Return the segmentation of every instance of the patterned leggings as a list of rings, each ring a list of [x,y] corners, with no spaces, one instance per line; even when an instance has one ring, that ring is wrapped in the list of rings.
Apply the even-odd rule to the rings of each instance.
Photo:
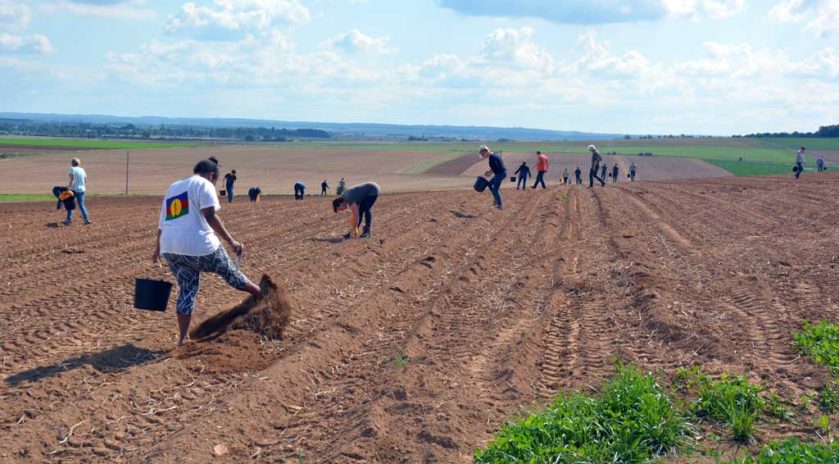
[[[191,315],[194,309],[196,297],[199,289],[201,272],[211,272],[219,275],[231,286],[239,290],[244,289],[248,281],[244,274],[234,266],[223,246],[219,246],[215,252],[202,256],[190,256],[167,253],[162,254],[169,264],[170,269],[175,276],[179,286],[179,292],[176,307],[176,313],[180,315]]]

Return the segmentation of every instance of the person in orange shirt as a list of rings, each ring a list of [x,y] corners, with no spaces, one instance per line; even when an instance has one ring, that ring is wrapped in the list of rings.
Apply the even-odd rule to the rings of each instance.
[[[541,183],[543,189],[547,189],[544,180],[544,176],[548,169],[548,157],[540,152],[542,151],[537,151],[537,161],[536,166],[537,174],[535,182],[531,189],[534,189]]]

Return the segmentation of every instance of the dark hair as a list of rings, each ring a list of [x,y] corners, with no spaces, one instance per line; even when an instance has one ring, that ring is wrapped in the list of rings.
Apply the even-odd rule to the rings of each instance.
[[[230,172],[235,175],[236,174],[236,170],[234,169]]]
[[[332,205],[333,203],[333,210],[336,214],[337,212],[339,207],[340,207],[347,201],[342,197],[338,197],[333,200]]]
[[[194,174],[214,173],[218,175],[218,165],[210,160],[204,160],[200,161],[195,165],[193,170]]]
[[[542,152],[537,150],[536,154],[537,153],[538,154],[542,154]]]
[[[212,162],[217,165],[219,165],[220,164],[218,159],[214,156],[210,156],[209,158],[208,156],[208,160]]]

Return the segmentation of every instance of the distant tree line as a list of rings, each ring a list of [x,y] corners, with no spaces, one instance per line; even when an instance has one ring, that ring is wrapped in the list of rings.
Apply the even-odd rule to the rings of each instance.
[[[11,119],[0,119],[0,134],[15,135],[91,138],[154,140],[190,139],[211,140],[233,140],[251,142],[283,142],[293,138],[305,138],[324,139],[332,137],[328,132],[317,129],[285,129],[269,128],[189,126],[185,125],[163,125],[107,124],[63,122],[51,122]]]
[[[770,133],[759,133],[749,134],[741,136],[735,135],[735,138],[745,137],[750,138],[777,137],[783,137],[806,138],[810,137],[817,138],[835,138],[839,137],[839,124],[836,125],[820,126],[818,131],[814,132],[800,132],[796,131],[791,133],[786,132]]]

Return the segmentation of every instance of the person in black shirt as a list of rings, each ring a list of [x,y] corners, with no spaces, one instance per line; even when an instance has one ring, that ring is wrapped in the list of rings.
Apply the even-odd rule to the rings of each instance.
[[[617,163],[613,166],[612,171],[613,184],[618,182],[619,168]]]
[[[305,186],[306,185],[299,181],[294,184],[294,196],[295,200],[303,200],[304,198]]]
[[[594,180],[597,179],[601,184],[601,186],[605,186],[605,182],[602,177],[598,177],[598,173],[600,166],[601,161],[602,163],[602,158],[594,145],[589,145],[588,148],[592,154],[590,171],[589,178],[590,183],[589,188],[592,188]]]
[[[225,182],[226,192],[228,200],[228,204],[233,202],[234,193],[233,188],[237,178],[235,169],[225,175]]]
[[[327,195],[327,191],[329,187],[326,179],[325,178],[321,184],[321,196],[325,196]]]
[[[600,177],[603,179],[605,179],[607,174],[607,168],[608,170],[606,163],[604,163],[601,167],[601,172]]]
[[[575,175],[576,184],[582,184],[581,172],[582,172],[580,167],[577,167],[574,172],[576,174]]]
[[[500,190],[502,183],[507,177],[507,169],[502,159],[499,155],[492,153],[486,145],[480,147],[479,153],[481,157],[489,159],[489,170],[485,172],[485,176],[495,175],[489,180],[489,188],[494,198],[495,206],[499,209],[503,209],[502,199],[500,194]]]
[[[517,181],[517,190],[522,189],[527,191],[527,180],[530,175],[530,170],[525,161],[520,166],[514,173],[518,176]]]

